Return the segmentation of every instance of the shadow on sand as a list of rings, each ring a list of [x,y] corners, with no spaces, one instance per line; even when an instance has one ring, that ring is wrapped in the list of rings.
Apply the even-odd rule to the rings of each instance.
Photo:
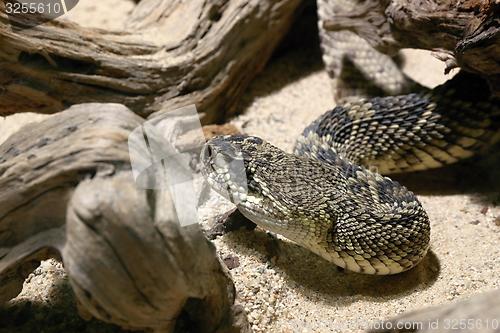
[[[116,326],[93,319],[88,321],[81,318],[77,311],[74,295],[66,277],[57,280],[51,287],[47,297],[48,301],[41,300],[34,301],[26,300],[12,301],[0,307],[0,333],[9,333],[14,332],[29,333],[33,332],[56,333],[64,332],[67,333],[92,333],[96,332],[105,333],[124,333],[129,332]]]
[[[431,250],[419,265],[409,271],[394,275],[384,276],[368,275],[349,272],[342,269],[294,243],[275,239],[259,229],[253,231],[238,231],[226,235],[224,240],[229,246],[249,248],[257,251],[264,257],[268,257],[267,263],[283,275],[289,286],[299,291],[303,290],[307,293],[314,292],[318,298],[325,302],[344,306],[354,301],[356,296],[363,296],[377,300],[384,301],[388,299],[397,298],[428,287],[434,283],[440,272],[440,264],[436,255]],[[270,253],[276,260],[270,261]]]

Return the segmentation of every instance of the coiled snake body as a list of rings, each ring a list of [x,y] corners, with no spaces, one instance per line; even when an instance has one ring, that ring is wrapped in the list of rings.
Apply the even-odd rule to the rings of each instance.
[[[244,215],[266,230],[278,233],[336,264],[352,271],[370,274],[395,274],[412,268],[424,257],[429,246],[430,232],[429,218],[415,195],[403,186],[380,174],[428,169],[456,162],[488,147],[499,138],[500,113],[497,101],[487,99],[472,101],[454,87],[452,82],[431,91],[413,94],[360,100],[339,106],[326,113],[306,128],[297,141],[294,154],[287,153],[257,137],[249,136],[227,136],[214,138],[205,145],[202,153],[203,171],[210,184],[218,191],[233,200]]]

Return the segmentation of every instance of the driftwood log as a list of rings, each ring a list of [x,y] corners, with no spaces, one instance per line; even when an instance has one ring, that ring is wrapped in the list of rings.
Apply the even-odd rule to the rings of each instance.
[[[130,17],[125,31],[115,32],[84,28],[68,22],[50,22],[32,29],[16,30],[13,26],[23,26],[22,20],[10,21],[0,3],[0,82],[3,92],[0,96],[0,115],[26,111],[53,113],[73,104],[87,102],[111,102],[124,104],[142,117],[161,109],[170,109],[196,103],[205,123],[223,120],[235,112],[239,96],[254,76],[264,65],[292,23],[301,0],[257,1],[198,0],[186,2],[175,0],[144,0],[138,4]],[[318,4],[320,16],[320,28],[324,36],[331,32],[342,32],[345,38],[354,38],[348,32],[355,33],[371,43],[358,38],[359,50],[369,53],[370,57],[385,58],[388,65],[382,69],[393,79],[382,91],[393,94],[406,92],[414,87],[385,54],[393,55],[399,49],[405,47],[426,49],[438,52],[449,68],[458,66],[487,78],[495,93],[499,94],[499,3],[493,0],[483,1],[469,0],[457,1],[353,1],[339,0],[335,2],[320,0]],[[376,81],[380,67],[376,66],[364,72],[368,79]],[[326,55],[330,52],[340,59],[335,43],[326,43],[324,49]],[[345,54],[355,65],[358,61],[356,54]],[[331,74],[341,75],[332,68]]]
[[[127,140],[131,130],[141,125],[143,120],[125,107],[117,104],[81,104],[73,107],[40,123],[29,125],[0,145],[0,300],[6,301],[20,293],[24,279],[41,261],[49,257],[61,257],[82,314],[133,329],[151,329],[157,331],[235,332],[246,331],[247,327],[245,314],[235,303],[235,289],[228,273],[216,257],[214,247],[203,235],[197,224],[185,227],[179,225],[169,191],[143,190],[138,187],[132,176]]]
[[[18,30],[12,28],[10,23],[23,27],[22,19],[10,21],[5,12],[4,3],[0,4],[0,58],[0,116],[25,111],[55,113],[73,104],[91,102],[123,104],[143,117],[162,109],[173,109],[194,103],[203,115],[202,122],[207,123],[219,121],[234,113],[238,99],[248,84],[264,65],[291,24],[301,0],[247,0],[243,1],[207,0],[182,1],[178,0],[144,0],[139,3],[129,18],[126,30],[117,32],[83,28],[70,22],[48,22],[30,29]]]
[[[131,130],[140,125],[145,117],[190,104],[196,104],[204,123],[221,121],[235,113],[240,94],[266,62],[291,25],[302,2],[298,0],[192,0],[143,0],[135,8],[124,31],[108,31],[84,28],[69,22],[51,22],[29,29],[17,29],[25,24],[22,19],[9,21],[2,1],[0,8],[0,115],[31,111],[45,113],[57,113],[74,104],[89,102],[118,104],[88,104],[72,107],[39,124],[27,126],[0,146],[0,300],[9,300],[19,292],[24,279],[42,259],[55,256],[62,259],[83,313],[129,328],[171,331],[184,330],[212,332],[243,331],[248,329],[243,312],[235,304],[235,289],[227,273],[215,255],[214,248],[195,227],[181,228],[176,221],[175,209],[167,191],[139,190],[132,179],[126,139]],[[390,57],[403,46],[438,51],[449,68],[456,66],[487,79],[494,94],[499,95],[499,3],[493,0],[433,1],[318,1],[321,34],[328,39],[331,33],[342,33],[348,39],[361,35],[362,50],[386,61],[395,78],[388,87],[377,81],[379,67],[362,73],[385,93],[395,94],[409,91],[416,85],[399,72],[398,64]],[[329,42],[323,44],[328,70],[337,79],[346,79],[336,61],[327,55],[341,56]],[[348,60],[358,66],[356,55],[347,54]]]

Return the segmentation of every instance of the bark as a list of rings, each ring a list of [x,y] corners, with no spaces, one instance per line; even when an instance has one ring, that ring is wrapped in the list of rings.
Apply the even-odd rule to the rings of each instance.
[[[117,104],[85,104],[75,106],[40,123],[28,125],[12,136],[0,147],[0,202],[0,300],[7,301],[19,293],[25,278],[41,260],[50,257],[61,257],[76,296],[80,312],[130,329],[150,329],[155,331],[240,332],[248,329],[244,312],[235,302],[235,289],[227,271],[217,258],[214,247],[203,235],[197,224],[183,227],[179,223],[169,191],[140,189],[133,178],[129,158],[128,138],[130,131],[141,125],[143,120],[125,107]]]
[[[89,102],[110,102],[124,104],[142,117],[162,109],[169,110],[194,103],[204,116],[202,122],[209,123],[222,120],[235,112],[239,97],[253,77],[261,70],[292,22],[301,0],[241,0],[237,1],[217,0],[144,0],[139,3],[129,18],[127,28],[118,32],[84,28],[70,22],[54,21],[28,29],[17,29],[24,26],[22,18],[9,21],[2,3],[0,9],[0,82],[3,90],[0,96],[0,116],[25,111],[53,113],[73,104]]]

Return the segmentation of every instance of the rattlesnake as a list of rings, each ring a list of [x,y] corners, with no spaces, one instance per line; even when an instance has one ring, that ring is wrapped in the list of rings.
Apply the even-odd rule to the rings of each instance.
[[[233,201],[244,215],[264,229],[280,234],[334,263],[351,271],[370,274],[395,274],[411,268],[421,260],[429,247],[430,231],[429,218],[415,195],[403,186],[380,174],[411,171],[433,168],[456,162],[485,149],[500,139],[500,109],[496,100],[485,98],[478,91],[487,92],[487,86],[480,90],[481,82],[463,73],[434,90],[404,95],[363,99],[343,104],[324,114],[305,129],[297,141],[293,155],[287,153],[257,137],[243,135],[216,137],[209,141],[202,150],[203,173],[213,188]],[[477,89],[475,95],[466,93],[473,87]]]
[[[348,30],[327,30],[324,23],[346,12],[356,11],[357,2],[349,0],[318,0],[319,29],[323,58],[328,74],[333,80],[335,98],[341,103],[323,115],[306,128],[298,139],[293,154],[288,154],[259,138],[250,136],[230,136],[214,138],[207,143],[202,152],[203,171],[212,187],[235,202],[240,211],[259,226],[282,235],[340,266],[353,271],[371,274],[394,274],[412,268],[424,257],[429,246],[430,234],[429,218],[415,195],[403,186],[381,175],[434,168],[457,162],[485,150],[500,139],[500,102],[491,96],[488,84],[476,75],[461,72],[446,83],[431,90],[423,87],[406,76],[393,58],[376,50],[365,40]]]

